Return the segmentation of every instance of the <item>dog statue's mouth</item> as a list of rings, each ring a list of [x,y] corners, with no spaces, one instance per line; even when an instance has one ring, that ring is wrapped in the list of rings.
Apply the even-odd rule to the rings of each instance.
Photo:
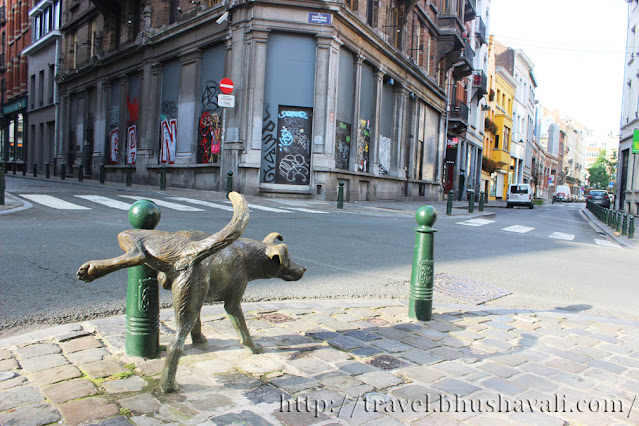
[[[302,278],[307,269],[306,267],[299,267],[301,268],[290,269],[286,271],[279,275],[279,279],[280,278],[286,281],[296,281]]]

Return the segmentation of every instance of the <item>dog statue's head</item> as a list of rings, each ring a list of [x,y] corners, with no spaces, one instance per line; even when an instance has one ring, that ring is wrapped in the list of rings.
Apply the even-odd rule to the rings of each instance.
[[[291,259],[286,245],[282,243],[275,243],[276,240],[283,241],[283,237],[279,233],[273,232],[266,237],[263,241],[266,245],[265,254],[271,259],[271,263],[270,267],[273,268],[267,272],[270,277],[280,278],[286,281],[296,281],[302,278],[307,268],[298,264]]]

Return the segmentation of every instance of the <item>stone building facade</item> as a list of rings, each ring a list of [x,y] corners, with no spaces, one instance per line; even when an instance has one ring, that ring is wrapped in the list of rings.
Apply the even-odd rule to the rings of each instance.
[[[227,172],[233,172],[235,187],[246,194],[285,195],[335,200],[339,181],[345,182],[347,200],[419,198],[434,199],[441,198],[447,128],[447,87],[452,71],[464,61],[465,23],[475,18],[476,0],[288,1],[153,1],[145,6],[139,0],[75,0],[63,5],[61,69],[57,74],[60,94],[60,115],[56,151],[58,165],[65,163],[70,174],[80,166],[96,179],[103,164],[107,180],[123,180],[128,167],[132,167],[134,182],[157,184],[162,166],[167,172],[167,184],[174,187],[220,189],[225,185]],[[220,79],[233,80],[234,107],[220,107]],[[463,65],[472,71],[472,63]]]

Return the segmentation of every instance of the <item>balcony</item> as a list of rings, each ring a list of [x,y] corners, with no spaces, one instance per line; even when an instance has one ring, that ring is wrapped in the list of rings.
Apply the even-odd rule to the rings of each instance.
[[[474,94],[476,94],[480,97],[488,93],[487,90],[487,77],[483,70],[474,70],[473,73],[473,84]]]
[[[0,56],[0,73],[2,73],[6,72],[6,67],[5,63],[6,59],[5,53],[1,53]]]
[[[474,50],[470,46],[467,39],[464,43],[464,47],[460,54],[456,59],[453,64],[453,74],[457,79],[471,75],[473,73],[474,63]]]
[[[470,21],[474,19],[477,15],[476,4],[476,0],[465,0],[464,18],[464,22]]]
[[[6,6],[0,6],[0,27],[4,27],[6,23]]]
[[[511,155],[509,151],[498,149],[492,149],[492,160],[496,162],[501,170],[505,168],[505,167],[509,167],[511,160]]]
[[[468,123],[469,109],[467,104],[458,100],[456,100],[451,103],[448,124],[449,130],[456,132],[461,132],[468,128]]]
[[[487,42],[486,30],[486,26],[482,18],[478,16],[475,20],[475,33],[478,40],[481,44],[486,44]]]

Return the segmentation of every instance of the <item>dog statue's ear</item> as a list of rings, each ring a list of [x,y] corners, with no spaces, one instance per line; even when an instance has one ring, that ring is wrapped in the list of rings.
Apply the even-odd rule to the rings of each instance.
[[[279,244],[275,245],[268,245],[266,249],[266,255],[272,259],[277,256],[281,265],[285,268],[289,268],[289,257],[287,247],[285,244]]]
[[[279,233],[275,232],[272,232],[264,238],[263,242],[266,243],[274,243],[276,240],[283,241],[283,237]]]

